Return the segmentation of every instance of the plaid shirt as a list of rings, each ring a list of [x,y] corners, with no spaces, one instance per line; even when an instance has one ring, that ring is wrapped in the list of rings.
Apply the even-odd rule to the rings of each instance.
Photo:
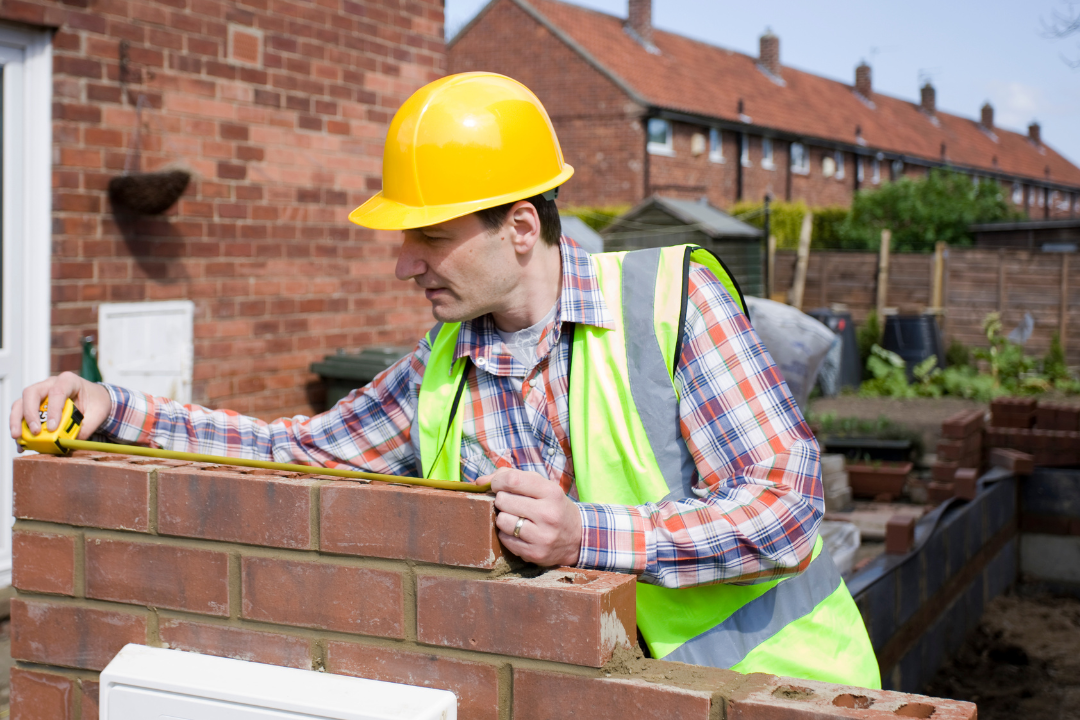
[[[818,446],[767,351],[734,301],[709,269],[692,263],[683,343],[675,378],[680,397],[681,433],[696,463],[696,497],[632,506],[578,503],[583,529],[579,567],[638,573],[644,581],[673,588],[720,582],[752,583],[793,575],[808,566],[823,508]],[[323,414],[280,419],[269,423],[224,410],[213,411],[106,385],[113,400],[112,412],[101,430],[118,440],[179,450],[407,475],[420,474],[414,422],[419,390],[431,349],[425,337],[414,351]],[[503,465],[546,475],[576,501],[572,455],[568,437],[568,363],[571,334],[562,332],[564,322],[610,327],[612,321],[587,253],[565,237],[561,244],[563,272],[559,307],[537,346],[538,363],[529,373],[506,349],[489,314],[462,324],[454,357],[469,356],[474,365],[459,412],[463,412],[462,473],[471,482]]]

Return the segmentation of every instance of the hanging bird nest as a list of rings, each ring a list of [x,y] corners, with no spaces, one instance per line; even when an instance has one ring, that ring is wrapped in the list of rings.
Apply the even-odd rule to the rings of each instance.
[[[164,172],[127,174],[112,178],[108,187],[110,199],[115,207],[121,207],[143,215],[160,215],[173,206],[183,193],[190,181],[190,173],[182,170],[173,170]]]

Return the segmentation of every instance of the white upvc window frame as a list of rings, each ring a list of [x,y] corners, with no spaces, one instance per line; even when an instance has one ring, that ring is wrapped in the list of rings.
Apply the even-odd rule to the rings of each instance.
[[[835,180],[841,180],[845,179],[845,160],[843,151],[838,150],[834,152],[834,160],[836,168],[834,175]]]
[[[804,143],[798,142],[792,142],[790,145],[790,155],[789,160],[792,174],[806,175],[810,175],[810,154],[809,149]]]
[[[1017,206],[1023,206],[1024,202],[1024,194],[1023,185],[1018,182],[1014,182],[1012,186],[1011,199],[1013,204]]]
[[[670,120],[655,117],[648,119],[646,124],[647,146],[647,152],[654,155],[671,156],[675,155],[673,144],[673,126]],[[652,141],[653,127],[659,127],[661,123],[666,129],[666,139],[663,143]]]
[[[856,178],[859,183],[865,183],[865,158],[859,154],[856,158]]]
[[[872,159],[871,170],[871,182],[876,185],[881,183],[881,160],[876,157]]]
[[[761,167],[768,170],[775,170],[775,147],[772,138],[766,137],[762,137],[762,154]]]
[[[709,129],[708,144],[708,158],[711,162],[718,163],[725,163],[723,151],[723,136],[722,131],[718,128],[713,127]]]
[[[749,150],[750,142],[750,136],[745,133],[741,133],[741,141],[742,145],[740,155],[740,164],[744,167],[752,167],[752,163],[750,159],[750,154]]]

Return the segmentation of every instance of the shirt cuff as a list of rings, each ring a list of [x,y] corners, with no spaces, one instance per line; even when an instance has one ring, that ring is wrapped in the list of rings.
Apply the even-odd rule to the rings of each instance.
[[[589,503],[579,503],[577,507],[581,516],[582,528],[581,547],[578,560],[578,567],[606,571],[641,574],[645,571],[648,561],[648,545],[645,519],[636,507]]]
[[[127,443],[146,444],[150,436],[148,425],[154,404],[148,395],[105,383],[100,384],[109,392],[111,403],[110,412],[98,431],[112,438]]]

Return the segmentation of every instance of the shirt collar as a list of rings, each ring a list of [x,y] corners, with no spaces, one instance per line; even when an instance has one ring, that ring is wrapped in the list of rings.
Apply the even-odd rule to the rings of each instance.
[[[552,327],[546,330],[540,342],[541,357],[557,343],[561,334],[562,323],[572,322],[610,329],[614,327],[614,320],[604,300],[595,270],[588,253],[564,234],[560,239],[562,282],[558,308]],[[489,313],[462,323],[455,349],[455,360],[467,356],[479,367],[496,374],[521,375],[525,370],[506,349],[496,330],[493,318]]]

